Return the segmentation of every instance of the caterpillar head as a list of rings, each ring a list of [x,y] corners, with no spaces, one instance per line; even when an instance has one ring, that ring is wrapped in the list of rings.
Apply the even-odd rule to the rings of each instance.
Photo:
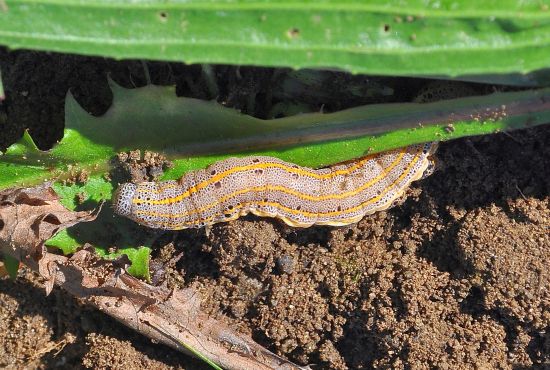
[[[137,185],[130,183],[124,183],[119,186],[114,195],[112,200],[114,212],[122,216],[131,217],[132,213],[132,200],[137,189]]]

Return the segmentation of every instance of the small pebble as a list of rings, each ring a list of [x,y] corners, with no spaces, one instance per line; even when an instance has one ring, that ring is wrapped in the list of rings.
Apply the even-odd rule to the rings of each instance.
[[[276,264],[279,271],[279,272],[283,273],[290,274],[293,272],[295,263],[294,258],[289,255],[283,255],[277,259]]]

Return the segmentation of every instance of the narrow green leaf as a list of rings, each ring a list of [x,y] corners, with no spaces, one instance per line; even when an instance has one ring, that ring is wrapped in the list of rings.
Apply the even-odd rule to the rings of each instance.
[[[193,63],[215,63],[294,67],[337,68],[357,73],[396,75],[452,76],[525,73],[547,68],[550,64],[550,4],[548,0],[505,1],[483,0],[446,0],[429,2],[418,0],[365,1],[361,0],[284,1],[252,0],[193,0],[168,2],[160,0],[131,1],[123,0],[6,0],[0,3],[0,43],[13,48],[25,48],[124,58],[140,58]]]
[[[5,94],[2,80],[2,76],[1,69],[0,70],[0,102],[5,99]]]
[[[9,255],[5,255],[3,260],[4,264],[4,266],[10,277],[10,279],[14,280],[17,278],[17,274],[19,269],[20,262],[14,257]]]
[[[223,369],[205,355],[200,352],[191,346],[181,341],[177,342],[184,347],[196,357],[203,361],[213,369],[216,370],[223,370]]]
[[[215,370],[224,370],[205,355],[200,352],[190,345],[184,342],[179,340],[165,330],[164,328],[156,326],[155,324],[152,324],[153,327],[165,336],[174,340],[177,342],[196,357],[200,359],[206,363]]]

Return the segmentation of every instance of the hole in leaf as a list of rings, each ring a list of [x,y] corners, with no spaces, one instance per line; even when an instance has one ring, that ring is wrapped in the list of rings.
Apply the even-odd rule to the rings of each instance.
[[[300,34],[300,30],[297,28],[296,27],[289,29],[287,32],[287,36],[292,39],[295,38],[297,38]]]
[[[160,11],[158,15],[160,19],[162,22],[166,22],[168,17],[168,13],[164,11]]]

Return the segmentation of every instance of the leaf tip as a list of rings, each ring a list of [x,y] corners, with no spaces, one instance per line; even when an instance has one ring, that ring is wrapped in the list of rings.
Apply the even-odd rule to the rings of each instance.
[[[34,141],[31,136],[28,129],[26,129],[21,140],[21,143],[25,145],[28,148],[37,151],[41,150],[39,149]]]
[[[114,96],[118,93],[117,92],[124,90],[128,90],[126,89],[117,83],[112,79],[110,75],[107,76],[108,84]]]

